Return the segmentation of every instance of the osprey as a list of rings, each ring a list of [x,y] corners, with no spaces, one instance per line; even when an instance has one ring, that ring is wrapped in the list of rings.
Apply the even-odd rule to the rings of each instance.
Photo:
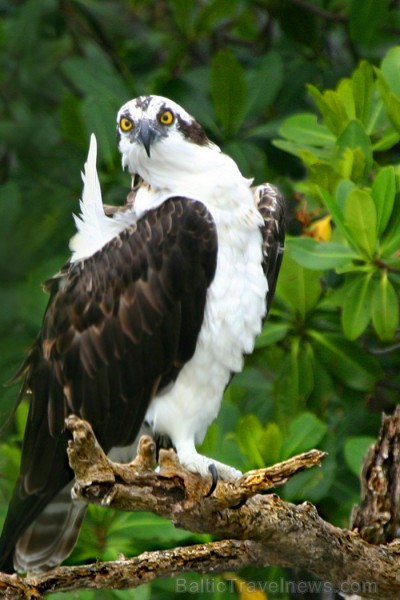
[[[244,355],[251,352],[272,298],[282,257],[284,232],[284,202],[276,188],[268,184],[253,187],[241,174],[235,162],[209,140],[200,124],[174,101],[154,95],[137,97],[121,107],[117,119],[117,138],[123,166],[132,175],[133,189],[125,206],[114,210],[103,205],[96,167],[96,141],[92,135],[85,173],[80,217],[75,217],[77,232],[71,241],[72,256],[62,270],[44,284],[50,298],[39,335],[19,373],[25,378],[20,396],[29,398],[30,406],[23,445],[20,475],[13,494],[0,541],[0,570],[41,571],[59,564],[73,550],[86,507],[70,498],[73,475],[65,454],[69,437],[64,418],[73,413],[89,421],[104,451],[133,444],[144,422],[156,436],[166,436],[185,468],[204,475],[211,471],[225,480],[239,475],[237,470],[199,454],[196,449],[219,410],[222,396],[232,374],[242,369]]]

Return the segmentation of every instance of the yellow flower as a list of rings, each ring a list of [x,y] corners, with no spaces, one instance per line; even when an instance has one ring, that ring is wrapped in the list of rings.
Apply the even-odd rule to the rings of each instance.
[[[307,229],[305,235],[313,238],[319,241],[326,241],[330,240],[332,233],[331,215],[327,215],[313,222]]]

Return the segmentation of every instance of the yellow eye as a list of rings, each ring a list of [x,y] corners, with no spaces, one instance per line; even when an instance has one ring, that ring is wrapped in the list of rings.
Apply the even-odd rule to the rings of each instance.
[[[166,125],[171,125],[174,121],[174,115],[171,110],[166,110],[164,111],[158,115],[158,119],[161,124]]]
[[[130,131],[133,127],[133,123],[129,118],[125,117],[121,117],[119,124],[120,128],[122,131],[126,132]]]

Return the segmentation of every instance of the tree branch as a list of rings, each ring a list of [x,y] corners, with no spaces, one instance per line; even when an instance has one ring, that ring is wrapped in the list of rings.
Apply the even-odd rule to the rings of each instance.
[[[347,17],[345,15],[338,12],[331,12],[311,3],[304,0],[290,0],[292,4],[296,5],[313,14],[328,21],[343,22],[343,23],[347,21]]]
[[[247,565],[262,566],[275,565],[305,569],[325,581],[328,575],[330,583],[340,591],[358,593],[362,598],[395,600],[400,594],[400,575],[398,567],[400,552],[400,542],[378,546],[367,543],[357,532],[342,530],[322,520],[313,506],[307,502],[297,506],[283,501],[274,494],[262,495],[272,487],[281,485],[300,470],[320,464],[325,454],[314,450],[269,468],[252,471],[232,482],[220,482],[209,498],[210,481],[183,469],[173,451],[161,451],[160,456],[160,472],[154,472],[155,446],[151,438],[142,437],[137,456],[128,466],[112,463],[101,450],[88,423],[70,416],[67,423],[74,439],[68,450],[70,463],[76,474],[73,496],[86,501],[123,510],[136,511],[147,510],[170,519],[176,526],[195,532],[212,534],[221,537],[222,541],[164,551],[147,552],[135,558],[78,567],[61,567],[43,575],[23,579],[7,576],[0,579],[7,598],[31,598],[54,591],[101,588],[127,589],[160,577],[174,576],[185,571],[202,573],[235,570]]]
[[[161,577],[172,577],[188,571],[195,571],[199,573],[205,573],[239,569],[246,564],[251,564],[253,560],[252,543],[233,540],[224,540],[216,542],[176,548],[168,550],[145,552],[138,556],[130,559],[122,558],[118,560],[73,567],[59,567],[43,575],[31,576],[24,580],[14,576],[4,575],[0,580],[8,585],[5,595],[6,600],[14,598],[35,598],[55,592],[70,592],[79,590],[110,589],[126,589],[133,588]],[[0,594],[3,586],[0,582]]]

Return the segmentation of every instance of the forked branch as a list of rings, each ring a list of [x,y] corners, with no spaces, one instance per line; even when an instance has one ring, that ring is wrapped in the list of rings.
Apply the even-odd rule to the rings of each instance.
[[[61,567],[46,574],[25,579],[3,576],[0,580],[7,598],[36,598],[51,591],[68,591],[82,589],[121,589],[132,588],[160,577],[176,576],[184,572],[212,573],[235,570],[248,565],[261,566],[277,565],[305,569],[343,592],[356,592],[363,598],[390,600],[400,597],[400,542],[384,545],[371,545],[356,532],[339,529],[322,520],[313,506],[307,502],[297,506],[283,501],[274,494],[262,495],[272,488],[278,487],[301,470],[319,465],[326,454],[315,450],[299,455],[272,467],[249,472],[232,482],[219,482],[214,492],[208,496],[211,481],[189,472],[182,467],[173,451],[160,451],[160,471],[155,473],[155,446],[151,438],[142,437],[137,456],[129,465],[116,464],[109,460],[98,444],[89,424],[72,416],[66,422],[74,437],[68,450],[70,463],[76,474],[76,481],[73,492],[76,498],[92,503],[129,511],[150,511],[169,519],[177,526],[195,532],[212,534],[223,540],[165,551],[147,552],[135,558],[77,567]]]

